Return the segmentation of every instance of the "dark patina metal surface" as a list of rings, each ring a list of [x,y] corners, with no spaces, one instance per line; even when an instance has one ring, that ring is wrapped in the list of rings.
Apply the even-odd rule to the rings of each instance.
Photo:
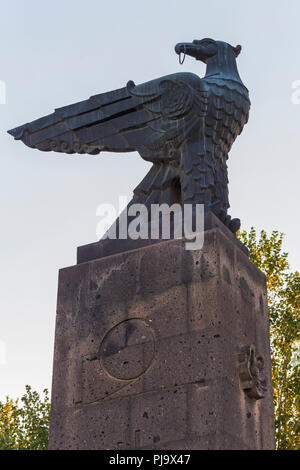
[[[202,79],[192,73],[178,73],[165,76],[137,86],[130,80],[126,87],[110,92],[97,95],[85,101],[58,109],[52,114],[9,131],[18,140],[22,140],[27,146],[44,151],[52,151],[73,154],[98,154],[102,151],[121,152],[138,151],[142,158],[153,163],[152,168],[135,190],[131,203],[142,203],[149,207],[154,203],[180,203],[205,204],[206,210],[214,212],[235,234],[240,225],[239,219],[231,219],[227,212],[229,208],[227,165],[228,154],[235,139],[242,131],[248,119],[250,104],[247,88],[243,85],[237,69],[236,58],[241,50],[241,46],[233,47],[225,42],[203,39],[188,43],[176,44],[175,53],[188,55],[207,64],[206,76]]]

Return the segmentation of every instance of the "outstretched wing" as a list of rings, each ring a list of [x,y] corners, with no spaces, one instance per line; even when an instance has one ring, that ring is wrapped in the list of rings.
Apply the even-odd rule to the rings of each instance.
[[[52,114],[9,131],[17,140],[22,140],[27,146],[44,151],[54,151],[72,154],[79,153],[97,154],[102,151],[127,152],[136,150],[150,157],[155,153],[164,151],[166,146],[179,144],[200,116],[205,116],[207,109],[208,87],[198,76],[191,74],[174,74],[136,86],[133,82],[129,82],[126,87],[110,92],[94,96],[87,100],[68,106],[57,109]]]

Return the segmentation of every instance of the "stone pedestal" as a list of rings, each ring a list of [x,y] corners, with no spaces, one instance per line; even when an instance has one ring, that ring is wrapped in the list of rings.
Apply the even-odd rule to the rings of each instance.
[[[274,449],[274,431],[268,320],[265,277],[249,260],[247,256],[225,228],[214,227],[205,232],[205,243],[202,251],[186,251],[184,240],[167,241],[89,261],[60,271],[55,345],[50,438],[50,449],[110,449],[122,450],[145,449]]]

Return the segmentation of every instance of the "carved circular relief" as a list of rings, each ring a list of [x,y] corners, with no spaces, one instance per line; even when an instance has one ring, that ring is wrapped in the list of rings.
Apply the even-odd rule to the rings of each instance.
[[[119,380],[132,380],[137,378],[146,372],[149,368],[154,358],[155,350],[155,343],[153,331],[146,321],[139,319],[131,319],[123,322],[112,328],[106,335],[100,347],[100,362],[103,368],[108,375]]]

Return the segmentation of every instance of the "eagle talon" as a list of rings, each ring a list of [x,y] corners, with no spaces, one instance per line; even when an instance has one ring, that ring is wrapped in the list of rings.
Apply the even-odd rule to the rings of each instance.
[[[240,219],[236,218],[232,219],[231,216],[226,213],[225,209],[221,209],[216,215],[224,224],[226,226],[230,229],[229,230],[235,234],[240,228],[241,227],[241,223]]]
[[[231,220],[228,227],[229,227],[230,231],[231,230],[235,235],[236,233],[240,228],[241,226],[241,222],[240,219],[236,218],[235,218]]]

